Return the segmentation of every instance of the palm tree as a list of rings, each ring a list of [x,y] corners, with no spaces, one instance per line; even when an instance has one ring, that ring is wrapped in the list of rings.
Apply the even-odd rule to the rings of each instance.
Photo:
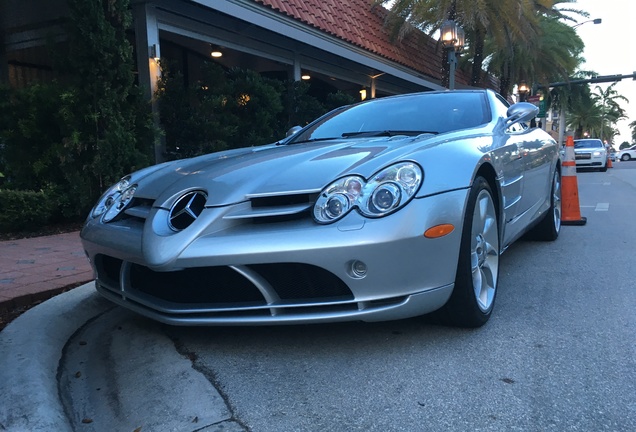
[[[582,60],[580,56],[584,48],[584,44],[573,29],[557,17],[538,14],[539,34],[532,46],[518,45],[508,50],[499,50],[493,41],[487,44],[486,50],[492,53],[488,58],[488,71],[500,77],[500,93],[506,98],[514,83],[522,80],[538,84],[545,84],[556,81],[567,80],[574,72]]]
[[[572,107],[584,106],[590,103],[590,90],[588,85],[568,84],[567,85],[554,87],[547,93],[548,99],[548,105],[560,113],[558,122],[559,128],[559,132],[558,142],[563,144],[565,131],[565,126],[568,124],[566,120],[566,112]],[[573,81],[586,79],[594,75],[594,72],[580,71],[576,71],[566,82],[571,80]]]
[[[621,100],[629,104],[629,100],[625,97],[619,94],[614,88],[617,83],[616,81],[605,89],[598,85],[595,87],[596,93],[593,93],[596,103],[600,105],[602,114],[602,120],[600,130],[600,139],[604,140],[604,133],[612,130],[615,123],[619,120],[625,117],[625,112],[618,101]]]
[[[568,107],[567,125],[574,129],[574,134],[575,138],[581,138],[586,131],[590,136],[595,136],[600,129],[603,121],[603,111],[602,106],[598,103],[596,98],[589,92],[589,86],[578,86],[579,90],[583,90],[579,96],[581,96]]]
[[[390,4],[392,13],[387,16],[387,23],[397,38],[414,29],[425,31],[432,35],[446,19],[455,19],[466,31],[467,52],[461,64],[472,63],[471,86],[481,86],[485,62],[489,72],[500,78],[500,94],[507,96],[514,83],[522,79],[532,82],[549,82],[547,78],[564,79],[572,74],[579,62],[578,58],[583,49],[583,43],[573,29],[564,22],[577,21],[568,14],[589,17],[585,11],[566,7],[577,0],[407,0],[375,0],[376,4]]]
[[[630,123],[629,126],[632,130],[632,141],[636,141],[636,120]]]
[[[454,19],[463,27],[466,33],[468,55],[472,60],[471,85],[480,86],[483,75],[484,45],[487,38],[493,40],[499,49],[510,49],[519,44],[529,44],[538,36],[538,26],[536,10],[537,4],[548,7],[553,4],[553,0],[536,0],[532,2],[524,0],[485,0],[481,1],[467,0],[375,0],[377,4],[391,4],[392,14],[388,15],[387,23],[396,37],[401,38],[409,31],[417,29],[427,32],[431,35],[437,31],[445,20]]]

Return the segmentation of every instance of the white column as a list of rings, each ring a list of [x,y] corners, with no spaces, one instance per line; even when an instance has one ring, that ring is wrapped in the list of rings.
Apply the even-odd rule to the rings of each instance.
[[[294,58],[293,69],[293,80],[296,81],[300,81],[301,79],[301,75],[302,71],[301,70],[301,66],[300,62],[297,57]]]
[[[147,99],[151,101],[151,107],[156,127],[159,127],[159,111],[157,102],[154,96],[157,89],[157,83],[161,76],[159,65],[153,56],[160,59],[160,54],[159,31],[154,6],[143,3],[135,3],[133,6],[133,12],[135,27],[135,33],[137,57],[137,66],[139,83]],[[155,143],[154,155],[156,164],[164,161],[165,141],[163,137]]]

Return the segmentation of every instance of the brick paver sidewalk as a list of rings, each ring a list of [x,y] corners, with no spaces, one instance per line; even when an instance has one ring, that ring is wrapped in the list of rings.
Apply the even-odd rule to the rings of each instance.
[[[28,305],[40,300],[45,300],[63,291],[66,287],[78,285],[93,280],[93,274],[80,242],[79,232],[72,232],[63,234],[6,241],[0,241],[0,310]]]

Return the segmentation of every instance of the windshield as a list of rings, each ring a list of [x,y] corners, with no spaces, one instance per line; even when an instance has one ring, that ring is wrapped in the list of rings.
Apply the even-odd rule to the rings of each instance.
[[[491,121],[484,92],[463,92],[425,93],[379,99],[350,106],[343,110],[337,111],[325,117],[293,138],[289,143],[348,137],[390,136],[399,135],[418,135],[424,133],[435,134],[474,127]]]
[[[600,148],[604,147],[602,141],[598,139],[583,139],[581,140],[575,140],[574,143],[574,147],[577,148]]]

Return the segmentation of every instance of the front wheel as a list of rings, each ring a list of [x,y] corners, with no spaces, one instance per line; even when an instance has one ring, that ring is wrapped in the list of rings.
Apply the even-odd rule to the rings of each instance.
[[[492,191],[487,181],[482,177],[477,177],[471,188],[464,218],[459,257],[454,290],[449,300],[440,312],[441,318],[448,324],[463,327],[479,327],[487,322],[493,310],[497,288],[499,271],[499,232],[497,214]]]
[[[630,159],[630,155],[626,153],[621,156],[621,160],[624,161],[629,161]]]

